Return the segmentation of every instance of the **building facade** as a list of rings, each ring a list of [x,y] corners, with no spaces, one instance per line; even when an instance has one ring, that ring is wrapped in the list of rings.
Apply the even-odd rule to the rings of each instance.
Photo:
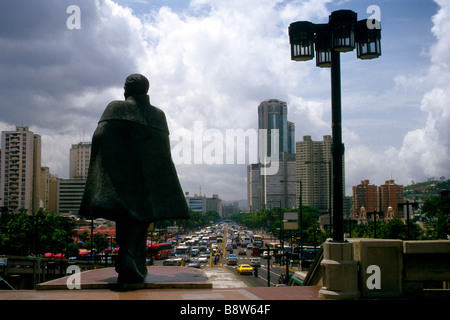
[[[331,193],[331,189],[332,183],[331,179],[332,169],[332,157],[331,153],[332,137],[328,135],[323,137],[323,141],[313,141],[310,136],[304,136],[302,141],[296,141],[296,178],[297,182],[296,189],[297,198],[301,196],[303,205],[314,206],[324,213],[329,212],[332,206]],[[342,189],[345,190],[345,178],[344,176]]]
[[[57,207],[57,213],[61,215],[77,215],[80,207],[84,192],[86,181],[85,179],[57,179],[57,200],[58,198]]]
[[[25,126],[18,126],[15,131],[3,131],[1,138],[2,151],[1,155],[0,188],[0,207],[5,207],[12,212],[24,211],[31,214],[37,211],[42,206],[41,191],[41,137],[31,131]]]
[[[404,191],[403,185],[399,185],[395,184],[394,180],[390,179],[385,181],[385,184],[379,186],[380,207],[380,211],[386,214],[389,211],[396,217],[404,218],[405,213],[403,210],[399,210],[398,204],[402,203],[404,199],[403,195]]]
[[[222,201],[216,193],[211,197],[207,197],[204,195],[200,195],[194,194],[194,196],[189,196],[187,193],[185,197],[189,209],[194,212],[205,213],[208,211],[214,211],[218,213],[221,217],[223,216],[222,207]]]
[[[398,205],[403,202],[403,186],[395,184],[394,180],[390,180],[386,180],[384,184],[380,186],[377,186],[369,183],[369,180],[364,180],[358,185],[353,187],[353,219],[356,219],[360,222],[367,222],[375,212],[381,218],[390,219],[396,216],[404,219],[404,212],[398,208]]]
[[[259,135],[258,152],[258,159],[262,159],[266,156],[270,157],[275,154],[271,144],[272,140],[272,137],[275,133],[274,129],[278,129],[278,151],[279,159],[282,159],[284,153],[294,156],[295,152],[295,144],[293,143],[295,140],[295,124],[287,121],[287,103],[276,99],[269,99],[260,103],[258,107],[258,127],[260,134],[263,130],[267,130],[267,138],[263,143]]]
[[[362,220],[367,219],[367,212],[371,213],[375,212],[379,212],[378,188],[375,184],[370,184],[369,180],[364,180],[358,185],[352,187],[353,193],[353,219],[358,219]]]
[[[91,151],[91,143],[85,142],[81,142],[77,144],[72,144],[70,151],[70,155],[69,178],[71,179],[86,179],[88,174],[90,157]]]
[[[259,131],[258,140],[258,163],[247,165],[247,198],[248,210],[251,212],[277,207],[288,208],[294,208],[296,204],[295,200],[296,196],[295,191],[295,127],[294,123],[287,121],[287,103],[276,99],[269,99],[260,103],[258,107],[258,127]],[[277,160],[277,164],[273,167],[273,163],[268,165],[270,173],[264,170],[264,161],[265,157],[271,157],[273,162],[276,154],[278,154]],[[272,150],[273,147],[277,147],[277,150]],[[276,133],[274,130],[278,130],[278,137]],[[276,172],[271,169],[278,168]],[[271,137],[276,137],[273,142]],[[272,145],[274,141],[278,143]]]

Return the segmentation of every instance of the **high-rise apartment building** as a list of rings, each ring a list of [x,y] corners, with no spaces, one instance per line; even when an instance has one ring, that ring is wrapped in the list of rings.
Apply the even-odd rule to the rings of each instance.
[[[397,216],[403,218],[404,216],[404,212],[398,210],[398,204],[403,202],[403,194],[404,190],[403,185],[399,185],[395,184],[394,180],[386,180],[384,185],[379,186],[379,192],[381,211],[387,214],[389,207],[394,216]]]
[[[352,187],[353,193],[353,219],[357,219],[360,218],[362,212],[367,213],[379,212],[378,188],[376,185],[370,184],[369,180],[364,180],[358,185]],[[368,217],[364,217],[365,220]]]
[[[88,173],[89,165],[91,150],[91,143],[81,142],[77,144],[72,144],[70,151],[70,166],[69,179],[86,179]]]
[[[2,147],[1,162],[0,185],[0,207],[7,207],[9,211],[16,212],[20,210],[24,210],[30,214],[35,212],[42,206],[41,195],[41,137],[30,131],[28,127],[24,126],[18,126],[15,131],[2,131],[1,142]]]
[[[369,183],[369,180],[364,180],[358,185],[353,187],[353,219],[364,220],[374,213],[383,214],[384,219],[388,219],[397,216],[403,218],[404,213],[398,210],[398,204],[403,202],[403,186],[395,184],[394,180],[386,180],[384,185],[378,186]]]
[[[331,189],[332,183],[331,179],[332,169],[332,157],[331,153],[332,137],[328,135],[323,137],[323,141],[313,141],[310,136],[304,136],[302,141],[296,141],[296,179],[298,182],[296,188],[297,199],[302,193],[302,205],[314,206],[324,213],[329,212],[332,206],[331,195]],[[345,190],[344,178],[342,189]]]

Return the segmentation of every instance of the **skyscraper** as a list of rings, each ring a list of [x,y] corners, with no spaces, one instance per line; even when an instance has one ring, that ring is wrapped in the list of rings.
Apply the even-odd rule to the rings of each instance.
[[[294,123],[287,121],[287,103],[276,99],[269,99],[260,103],[258,107],[258,127],[259,131],[258,142],[258,164],[250,164],[247,168],[247,192],[249,209],[252,211],[257,211],[265,208],[269,209],[274,207],[291,208],[295,207],[295,127]],[[272,162],[278,152],[277,165],[272,164],[268,165],[271,169],[275,168],[278,170],[271,170],[269,174],[264,169],[264,160],[266,156],[271,158]],[[272,150],[272,138],[276,134],[275,129],[278,130],[277,145],[277,150]],[[266,136],[261,135],[262,131],[266,133]]]
[[[263,148],[258,150],[259,155],[259,159],[264,159],[261,157],[265,155],[269,157],[272,156],[273,152],[271,144],[271,139],[275,132],[274,129],[278,129],[278,149],[279,159],[283,159],[283,153],[293,156],[295,153],[295,144],[292,142],[295,141],[295,125],[291,122],[287,121],[287,103],[276,99],[269,99],[260,103],[258,107],[258,130],[267,129],[267,139],[265,145],[258,144]]]
[[[29,213],[33,213],[37,211],[41,205],[40,189],[41,175],[41,137],[30,131],[28,127],[24,126],[18,126],[15,131],[2,131],[2,149],[0,182],[0,207],[7,207],[9,211],[16,212],[20,210],[24,210]]]

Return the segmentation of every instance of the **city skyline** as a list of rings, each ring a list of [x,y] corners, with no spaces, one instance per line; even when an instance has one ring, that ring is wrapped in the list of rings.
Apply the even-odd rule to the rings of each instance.
[[[330,94],[330,71],[316,68],[314,63],[295,63],[290,60],[287,29],[290,23],[301,19],[324,24],[333,10],[353,9],[361,20],[375,14],[367,8],[380,8],[382,33],[381,45],[382,57],[369,62],[359,62],[354,56],[355,52],[342,55],[343,141],[346,147],[345,161],[346,195],[352,195],[351,187],[366,179],[379,186],[390,177],[403,186],[432,177],[450,176],[450,158],[449,67],[450,27],[448,23],[450,4],[443,0],[407,1],[361,1],[253,0],[220,2],[211,0],[171,1],[104,0],[100,1],[17,1],[0,1],[0,44],[3,49],[0,55],[2,112],[0,116],[0,131],[14,130],[16,126],[27,126],[42,138],[42,165],[63,178],[69,178],[69,147],[81,141],[81,133],[89,140],[104,109],[109,102],[123,98],[123,82],[128,74],[138,72],[147,75],[150,81],[150,101],[165,111],[172,136],[172,147],[177,145],[181,132],[192,132],[195,121],[200,121],[205,129],[216,130],[225,134],[226,130],[258,130],[256,113],[259,103],[267,99],[278,99],[287,103],[290,121],[295,124],[295,142],[308,134],[314,140],[331,133]],[[176,164],[183,190],[193,193],[201,186],[208,195],[216,193],[224,200],[246,199],[246,166],[251,160],[243,164]],[[72,14],[66,10],[75,3],[80,9],[80,29],[68,28]],[[247,158],[256,157],[256,150],[246,150]]]

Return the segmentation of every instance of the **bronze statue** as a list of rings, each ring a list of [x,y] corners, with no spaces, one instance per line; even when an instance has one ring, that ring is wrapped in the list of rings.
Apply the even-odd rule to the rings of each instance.
[[[189,219],[189,212],[170,152],[169,132],[164,112],[150,104],[148,95],[149,83],[145,76],[138,74],[133,74],[126,78],[124,89],[125,101],[112,101],[105,110],[93,135],[90,164],[85,190],[79,214],[94,219],[99,217],[116,221],[116,239],[120,247],[115,267],[119,275],[117,283],[138,283],[143,281],[147,273],[146,260],[146,248],[147,230],[152,222],[169,219]]]

